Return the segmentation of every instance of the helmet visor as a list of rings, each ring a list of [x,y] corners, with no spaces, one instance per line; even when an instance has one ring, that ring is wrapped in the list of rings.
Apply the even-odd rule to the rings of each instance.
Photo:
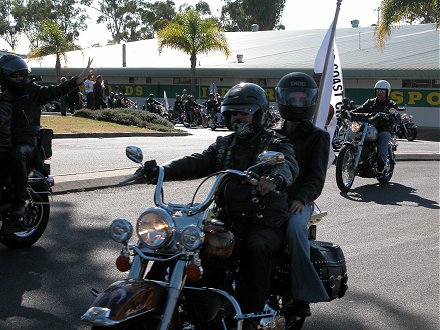
[[[257,104],[229,104],[225,105],[221,105],[221,112],[222,114],[226,112],[239,112],[249,114],[253,114],[259,110],[260,108],[261,107]]]
[[[276,93],[277,103],[282,105],[289,106],[296,108],[308,107],[313,106],[316,102],[318,88],[290,88],[276,87]]]

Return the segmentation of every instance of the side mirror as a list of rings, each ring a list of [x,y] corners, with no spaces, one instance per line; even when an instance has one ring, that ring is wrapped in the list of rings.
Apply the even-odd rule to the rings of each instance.
[[[143,154],[142,150],[138,147],[134,146],[127,146],[126,149],[126,156],[131,160],[136,163],[141,164],[143,160]]]
[[[272,165],[276,165],[283,164],[285,160],[284,154],[280,152],[270,151],[263,151],[265,152],[261,153],[257,156],[257,160],[258,164]]]

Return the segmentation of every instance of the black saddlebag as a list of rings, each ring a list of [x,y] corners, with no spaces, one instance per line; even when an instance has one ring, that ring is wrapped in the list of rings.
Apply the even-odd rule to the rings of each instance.
[[[52,149],[53,129],[42,128],[40,129],[39,144],[44,152],[44,158],[50,158],[52,155]]]
[[[310,241],[310,258],[331,300],[343,297],[348,287],[347,283],[348,279],[345,258],[341,247],[333,243],[320,241]]]

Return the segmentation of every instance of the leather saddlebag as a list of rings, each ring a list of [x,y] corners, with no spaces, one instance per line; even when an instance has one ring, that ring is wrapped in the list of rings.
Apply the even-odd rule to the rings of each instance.
[[[40,130],[39,143],[42,148],[43,148],[44,154],[44,158],[50,158],[52,155],[52,149],[53,129],[41,128]]]
[[[347,282],[348,282],[348,278],[345,259],[343,252],[340,246],[329,242],[317,241],[310,241],[310,258],[330,298],[329,300],[343,297],[348,287]]]

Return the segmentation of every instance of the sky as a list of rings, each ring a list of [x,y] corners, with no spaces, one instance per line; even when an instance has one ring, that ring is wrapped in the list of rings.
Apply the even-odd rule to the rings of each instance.
[[[286,26],[286,30],[313,29],[325,29],[329,27],[335,15],[337,0],[286,0],[285,8],[283,13],[282,24]],[[359,26],[364,27],[377,23],[378,19],[378,8],[382,0],[342,0],[339,14],[337,28],[347,28],[351,27],[351,21],[355,19],[359,20]],[[98,43],[104,46],[110,37],[110,35],[104,24],[96,25],[92,19],[88,23],[88,31],[81,32],[78,42],[84,49]],[[220,16],[221,7],[224,3],[220,0],[205,0],[210,6],[213,15]],[[24,36],[18,43],[17,53],[27,53]],[[181,4],[186,3],[194,6],[199,0],[174,0],[177,9]],[[96,18],[97,14],[95,10],[90,9],[88,13],[90,17]],[[8,45],[0,40],[0,49],[9,49]]]

